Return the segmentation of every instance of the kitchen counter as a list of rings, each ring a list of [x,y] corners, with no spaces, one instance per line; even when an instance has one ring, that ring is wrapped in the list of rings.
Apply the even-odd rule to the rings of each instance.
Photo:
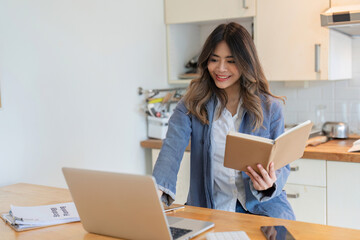
[[[309,146],[305,148],[304,154],[302,158],[319,159],[334,161],[351,162],[355,162],[360,163],[360,152],[356,152],[350,153],[346,151],[352,146],[353,142],[360,138],[360,136],[352,135],[347,139],[334,139],[316,146]],[[162,140],[154,139],[149,139],[141,142],[141,146],[145,148],[156,149],[160,149],[162,145]],[[190,145],[188,145],[185,151],[190,151]]]
[[[347,152],[349,148],[353,145],[353,142],[360,138],[355,138],[341,139],[334,139],[316,146],[310,146],[306,147],[304,153],[303,158],[317,159],[321,159],[333,161],[351,162],[355,162],[360,163],[360,152]]]

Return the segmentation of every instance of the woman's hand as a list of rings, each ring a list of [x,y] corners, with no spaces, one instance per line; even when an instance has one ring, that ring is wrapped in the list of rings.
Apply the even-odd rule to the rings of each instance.
[[[157,190],[158,194],[158,196],[160,199],[163,194],[163,191],[159,190]]]
[[[249,166],[247,167],[248,171],[248,172],[245,173],[249,176],[253,183],[253,187],[257,190],[259,191],[263,191],[268,189],[272,187],[275,182],[276,182],[277,178],[275,173],[274,164],[275,163],[271,162],[269,168],[269,172],[266,171],[261,164],[257,164],[257,166],[261,175],[260,175],[253,169]]]

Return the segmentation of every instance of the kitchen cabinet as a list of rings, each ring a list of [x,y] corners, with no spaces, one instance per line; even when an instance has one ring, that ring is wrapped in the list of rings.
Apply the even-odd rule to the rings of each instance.
[[[313,223],[322,224],[326,225],[326,187],[321,187],[302,185],[286,184],[285,188],[284,188],[287,193],[288,197],[288,201],[289,201],[294,211],[297,221],[300,221]]]
[[[167,61],[168,83],[173,84],[188,84],[194,76],[186,77],[178,77],[189,70],[184,67],[188,61],[199,54],[202,46],[207,36],[218,24],[231,21],[239,22],[253,35],[261,63],[268,81],[295,81],[324,80],[339,80],[352,78],[352,42],[351,37],[321,26],[320,21],[320,14],[330,8],[329,0],[292,0],[288,1],[278,0],[222,0],[198,0],[194,1],[188,0],[165,0],[165,22],[167,26]]]
[[[209,21],[225,19],[240,18],[247,17],[251,17],[255,15],[255,0],[180,0],[165,0],[165,23],[167,24],[184,23],[206,21]]]
[[[189,70],[185,66],[188,61],[194,57],[198,56],[205,41],[209,34],[220,24],[226,22],[233,21],[242,24],[251,34],[253,31],[253,17],[255,14],[255,0],[198,0],[194,1],[188,0],[165,0],[165,17],[167,41],[167,64],[168,80],[169,84],[188,84],[195,76],[185,77],[179,77]]]
[[[341,227],[360,229],[360,197],[360,192],[356,190],[360,184],[360,164],[358,163],[305,159],[299,159],[291,164],[292,170],[285,187],[288,197],[288,199],[292,206],[298,221],[302,221],[314,223],[324,224]]]
[[[329,8],[329,0],[293,0],[289,1],[277,0],[258,0],[255,22],[255,40],[260,60],[264,69],[265,74],[269,81],[313,80],[329,80],[350,79],[352,75],[351,66],[351,38],[345,35],[321,26],[320,21],[320,14]]]
[[[326,212],[327,214],[326,199],[326,160],[299,159],[292,163],[291,164],[291,171],[287,183],[284,188],[287,194],[290,203],[295,213],[296,220],[301,221],[322,224],[326,224],[327,219]]]
[[[360,229],[360,193],[359,189],[360,183],[360,163],[329,161],[327,163],[327,185],[328,207],[328,225]]]
[[[225,21],[217,20],[214,21],[198,22],[178,24],[171,24],[167,25],[167,64],[168,80],[169,84],[188,84],[193,77],[182,79],[179,76],[183,74],[188,70],[185,66],[188,61],[194,57],[199,55],[205,41],[209,34],[220,24]],[[252,18],[239,18],[230,20],[242,24],[251,34],[252,30],[252,25],[253,21]]]
[[[350,5],[356,5],[360,4],[360,0],[331,0],[331,7],[339,6]]]

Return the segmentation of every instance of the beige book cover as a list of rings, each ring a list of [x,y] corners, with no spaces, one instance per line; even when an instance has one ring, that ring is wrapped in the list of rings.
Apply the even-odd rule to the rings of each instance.
[[[224,167],[231,168],[242,171],[247,171],[247,166],[251,166],[254,170],[258,171],[257,164],[261,163],[268,171],[270,162],[274,162],[275,170],[280,168],[302,157],[313,123],[308,120],[286,131],[274,140],[237,132],[229,132],[226,138],[225,154],[224,159]]]

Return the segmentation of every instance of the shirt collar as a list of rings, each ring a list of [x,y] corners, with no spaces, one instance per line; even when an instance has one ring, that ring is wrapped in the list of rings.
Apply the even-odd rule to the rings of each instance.
[[[243,113],[242,102],[243,104],[242,98],[240,98],[240,101],[239,101],[236,114],[233,117],[232,115],[233,119],[235,119],[241,117],[242,117]],[[221,107],[221,103],[219,99],[217,97],[217,102],[216,107],[214,113],[214,120],[216,120],[220,117],[219,112]],[[224,115],[226,111],[230,113],[225,107],[222,112],[221,115]]]

